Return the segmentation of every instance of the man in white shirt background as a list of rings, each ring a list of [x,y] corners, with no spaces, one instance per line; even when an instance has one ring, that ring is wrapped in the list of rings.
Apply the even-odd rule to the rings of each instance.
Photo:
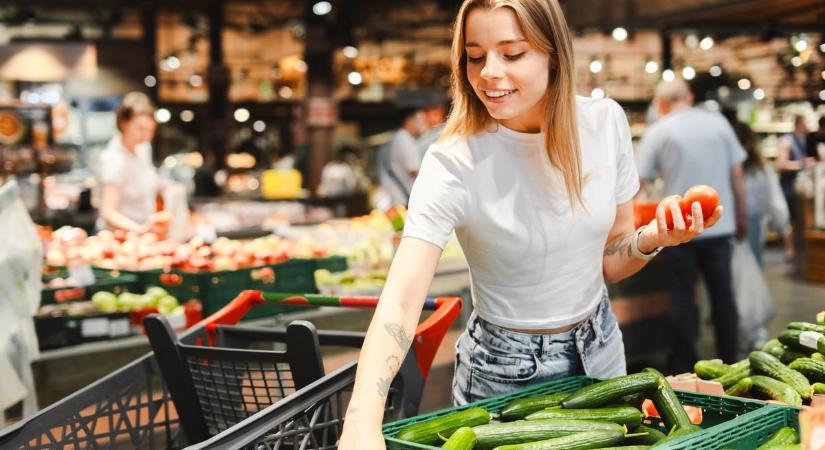
[[[381,146],[378,155],[378,171],[380,187],[390,196],[392,204],[407,205],[412,187],[419,170],[421,162],[420,152],[416,139],[428,128],[424,111],[419,109],[404,110],[403,121],[401,127],[390,140]]]

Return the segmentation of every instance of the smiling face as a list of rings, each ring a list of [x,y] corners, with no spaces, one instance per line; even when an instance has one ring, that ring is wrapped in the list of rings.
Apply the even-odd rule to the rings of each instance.
[[[485,106],[492,117],[506,127],[523,132],[539,132],[546,116],[545,107],[549,73],[549,56],[531,46],[524,34],[512,9],[503,7],[491,9],[478,8],[471,11],[467,17],[465,28],[465,49],[467,61],[467,77],[475,93]]]

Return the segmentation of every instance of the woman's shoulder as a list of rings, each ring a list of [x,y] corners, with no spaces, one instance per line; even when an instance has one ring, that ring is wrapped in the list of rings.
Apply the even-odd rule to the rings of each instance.
[[[450,163],[464,165],[472,163],[472,142],[477,138],[476,135],[466,137],[454,136],[442,136],[426,150],[424,160],[434,160],[443,163]]]
[[[620,117],[626,120],[626,117],[623,108],[614,100],[610,98],[600,98],[586,97],[577,95],[576,100],[577,110],[580,115],[586,117],[588,121],[598,123],[618,117]]]

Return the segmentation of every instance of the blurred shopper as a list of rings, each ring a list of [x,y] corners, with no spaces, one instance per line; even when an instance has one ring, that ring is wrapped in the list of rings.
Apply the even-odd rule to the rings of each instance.
[[[825,116],[819,118],[817,131],[810,133],[808,139],[808,151],[810,156],[816,156],[819,161],[825,160]]]
[[[133,92],[126,95],[116,111],[116,121],[119,132],[108,143],[100,156],[98,168],[98,177],[100,189],[100,202],[98,228],[105,229],[131,231],[142,233],[152,231],[165,236],[168,226],[168,215],[157,213],[157,197],[160,186],[156,170],[151,161],[151,140],[155,134],[154,108],[147,95],[137,92]]]
[[[380,187],[390,196],[392,204],[407,205],[413,184],[421,165],[420,154],[416,140],[427,128],[426,118],[422,110],[410,109],[404,111],[403,122],[401,127],[388,142],[381,146],[378,153],[378,171]]]
[[[732,236],[742,239],[746,237],[745,193],[742,163],[747,156],[728,122],[721,114],[693,107],[693,97],[686,83],[682,79],[658,84],[654,99],[659,119],[649,126],[641,142],[638,158],[638,167],[642,179],[648,180],[659,174],[664,182],[664,192],[684,194],[692,185],[707,184],[718,190],[721,204],[735,206],[735,210],[724,214],[714,228],[687,244],[666,249],[666,263],[669,275],[670,313],[672,334],[670,368],[675,373],[690,372],[698,358],[696,347],[699,329],[699,313],[695,297],[695,287],[698,273],[702,274],[709,293],[715,330],[718,356],[728,363],[736,361],[738,354],[738,314],[732,290],[731,266],[732,256]]]
[[[420,158],[422,160],[428,148],[439,139],[445,125],[445,118],[446,110],[443,105],[438,105],[425,109],[425,113],[427,129],[418,137],[417,142],[419,148]]]
[[[765,163],[759,150],[755,134],[749,125],[737,119],[734,114],[725,114],[733,128],[740,143],[748,154],[743,164],[745,179],[747,231],[747,237],[749,245],[759,266],[763,268],[763,257],[765,245],[765,226],[769,220],[782,237],[786,253],[793,252],[793,245],[790,239],[789,212],[776,176]]]
[[[452,386],[453,402],[459,405],[521,389],[529,385],[576,374],[608,379],[626,373],[622,335],[610,306],[605,281],[616,282],[637,272],[664,246],[673,246],[694,239],[721,216],[722,206],[705,219],[698,203],[692,204],[695,221],[689,228],[679,214],[673,231],[666,228],[664,205],[657,208],[657,218],[639,229],[634,228],[633,198],[639,187],[628,123],[622,108],[612,100],[575,96],[575,67],[570,34],[558,0],[465,0],[458,13],[452,49],[454,103],[441,139],[427,151],[412,192],[403,235],[359,357],[358,370],[338,449],[385,449],[380,427],[389,388],[408,350],[442,249],[455,230],[472,274],[473,312],[456,345],[455,373]]]
[[[794,117],[794,132],[783,136],[779,141],[775,166],[780,176],[780,184],[790,212],[791,218],[795,217],[795,211],[796,193],[794,185],[797,175],[804,168],[816,162],[816,149],[808,149],[808,126],[804,116],[799,115]]]
[[[318,194],[322,197],[338,197],[351,195],[361,192],[365,192],[369,189],[370,183],[369,178],[365,175],[364,165],[355,148],[348,145],[341,147],[336,157],[325,165],[322,171]]]

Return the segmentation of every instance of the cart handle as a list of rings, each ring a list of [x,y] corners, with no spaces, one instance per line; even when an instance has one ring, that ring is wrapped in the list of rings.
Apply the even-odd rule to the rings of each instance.
[[[237,297],[218,311],[197,324],[205,329],[209,346],[215,346],[218,325],[235,325],[253,306],[269,304],[336,306],[374,308],[378,305],[379,296],[335,296],[315,294],[273,293],[254,290],[245,290]],[[440,297],[436,298],[426,298],[422,309],[435,311],[432,315],[417,326],[415,333],[414,346],[419,368],[424,378],[426,379],[437,351],[446,333],[462,308],[462,300],[457,297]]]

